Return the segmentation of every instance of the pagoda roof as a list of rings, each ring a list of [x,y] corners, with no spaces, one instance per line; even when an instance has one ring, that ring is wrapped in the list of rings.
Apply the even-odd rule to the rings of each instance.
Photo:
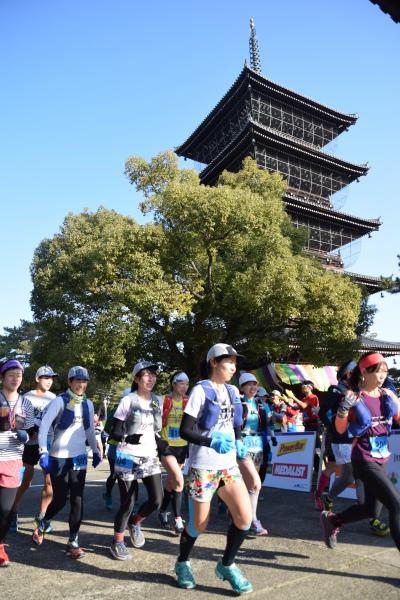
[[[268,79],[261,74],[254,71],[245,65],[243,69],[233,84],[223,97],[189,137],[186,141],[176,148],[176,154],[192,158],[200,139],[208,135],[209,131],[215,126],[215,122],[220,122],[223,117],[224,113],[227,113],[241,93],[247,92],[249,86],[268,91],[277,97],[279,97],[287,104],[289,103],[299,108],[317,116],[322,120],[327,120],[335,123],[338,128],[343,130],[354,124],[357,119],[357,115],[343,113],[315,101]]]
[[[373,231],[377,231],[382,223],[380,219],[368,219],[357,217],[353,215],[332,209],[325,206],[318,205],[313,201],[304,196],[300,193],[296,194],[289,190],[284,193],[283,198],[287,207],[291,208],[293,212],[308,214],[324,221],[333,222],[340,226],[340,225],[359,229],[363,235]]]
[[[400,23],[400,6],[398,0],[369,0],[374,4],[378,5],[383,12],[390,15],[394,22]]]
[[[366,352],[371,351],[378,351],[385,356],[389,356],[396,355],[400,354],[400,342],[391,342],[365,336],[360,336],[360,345],[362,350]]]
[[[358,165],[335,157],[314,148],[300,140],[296,140],[291,136],[285,136],[273,129],[263,126],[250,120],[247,124],[237,135],[213,160],[200,174],[200,178],[203,183],[213,183],[218,177],[221,172],[234,160],[238,158],[238,152],[256,139],[265,144],[281,149],[286,153],[290,152],[305,160],[312,160],[328,168],[335,169],[348,177],[349,183],[355,179],[367,173],[368,167],[366,164]]]
[[[384,282],[382,277],[376,277],[357,273],[346,271],[344,271],[343,274],[348,276],[352,279],[358,284],[366,288],[370,294],[376,293],[386,289]]]

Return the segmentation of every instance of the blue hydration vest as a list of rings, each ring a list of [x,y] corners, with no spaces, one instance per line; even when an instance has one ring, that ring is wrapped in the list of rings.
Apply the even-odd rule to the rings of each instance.
[[[387,433],[390,434],[392,425],[392,419],[398,412],[398,406],[390,396],[382,392],[380,397],[381,403],[381,411],[382,417],[372,417],[371,412],[361,398],[351,409],[352,413],[355,417],[355,421],[349,422],[348,431],[354,437],[360,437],[366,433],[374,423],[380,422],[382,424],[386,425]]]
[[[73,398],[66,392],[61,395],[64,403],[64,409],[62,414],[56,426],[60,430],[65,430],[73,424],[74,416],[74,410],[68,409],[67,406]],[[89,408],[88,403],[86,398],[81,402],[82,410],[82,416],[84,428],[87,431],[90,427],[90,421]]]
[[[201,380],[198,385],[201,385],[205,394],[205,403],[198,422],[199,427],[203,430],[209,430],[217,424],[221,409],[221,407],[218,401],[216,391],[209,380]],[[241,402],[233,385],[225,384],[231,402],[233,413],[234,428],[242,426],[243,419],[242,418],[243,411]]]

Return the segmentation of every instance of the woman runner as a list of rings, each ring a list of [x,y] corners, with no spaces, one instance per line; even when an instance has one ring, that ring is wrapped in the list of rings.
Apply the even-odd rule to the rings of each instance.
[[[122,561],[131,559],[131,555],[125,545],[124,540],[125,529],[128,528],[132,543],[135,548],[140,548],[146,543],[141,528],[141,522],[153,512],[160,509],[163,494],[160,464],[158,457],[158,449],[167,445],[160,438],[162,423],[160,398],[152,392],[157,380],[155,364],[147,361],[141,361],[134,366],[132,392],[121,400],[115,412],[111,437],[119,442],[116,453],[115,471],[118,476],[118,483],[121,495],[121,504],[114,521],[114,536],[109,550],[113,557]],[[133,514],[134,497],[138,479],[142,480],[147,492],[147,500],[139,506],[138,512]]]
[[[163,403],[162,426],[162,438],[168,443],[171,454],[176,457],[178,465],[182,468],[186,458],[188,446],[187,441],[181,438],[179,431],[184,409],[188,399],[186,395],[189,385],[189,379],[185,372],[176,372],[170,379],[172,390],[171,394],[165,396]],[[159,517],[162,527],[168,527],[168,514],[167,509],[171,501],[174,518],[174,530],[176,535],[180,535],[184,528],[183,521],[181,515],[182,491],[177,492],[173,489],[169,489],[168,480],[164,490],[164,498],[159,513]]]
[[[74,559],[79,559],[84,555],[84,551],[79,545],[78,536],[83,514],[83,493],[86,479],[87,461],[86,442],[88,442],[93,452],[92,464],[95,469],[101,461],[100,453],[97,447],[94,426],[94,411],[93,404],[85,395],[89,379],[88,369],[76,365],[68,371],[68,391],[52,400],[43,416],[39,430],[39,446],[40,458],[39,463],[42,469],[50,473],[53,492],[53,498],[47,509],[45,514],[32,534],[32,542],[39,547],[43,542],[45,533],[52,518],[65,506],[69,491],[70,497],[69,530],[69,537],[66,550],[68,556]],[[49,451],[47,448],[48,433],[52,426],[55,434]]]
[[[237,466],[236,456],[243,458],[247,453],[241,440],[242,410],[237,388],[227,385],[236,370],[237,351],[231,346],[221,342],[211,347],[207,355],[207,363],[209,371],[209,379],[201,382],[193,388],[184,412],[181,427],[181,437],[190,442],[189,453],[188,493],[189,497],[189,519],[181,536],[179,554],[175,567],[179,587],[187,589],[195,588],[195,582],[189,557],[198,536],[205,531],[208,522],[212,497],[216,491],[228,508],[232,519],[228,530],[225,550],[222,559],[218,561],[215,571],[218,578],[229,581],[234,591],[239,594],[252,592],[252,585],[242,574],[234,561],[237,553],[249,530],[252,514],[248,493]]]
[[[321,522],[325,544],[330,548],[336,548],[338,528],[344,524],[372,517],[376,514],[376,504],[378,500],[386,507],[389,513],[390,532],[397,547],[400,551],[400,495],[386,473],[385,466],[389,458],[388,441],[393,419],[400,421],[400,405],[396,396],[389,390],[382,388],[382,384],[387,376],[388,368],[383,356],[375,351],[362,355],[350,378],[350,386],[353,391],[348,391],[340,403],[335,420],[336,428],[339,433],[345,433],[347,426],[354,439],[351,457],[354,477],[363,481],[365,492],[364,504],[356,504],[338,514],[327,511],[321,512]]]
[[[12,509],[20,483],[20,475],[24,445],[28,440],[29,436],[26,429],[33,431],[34,420],[33,407],[29,400],[21,397],[18,391],[21,384],[24,369],[19,361],[12,359],[3,363],[0,368],[0,378],[2,385],[0,393],[0,567],[9,566],[9,558],[4,548],[4,542],[10,526]]]

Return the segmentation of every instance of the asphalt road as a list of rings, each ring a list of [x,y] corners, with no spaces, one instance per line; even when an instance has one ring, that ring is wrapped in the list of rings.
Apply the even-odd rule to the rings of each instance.
[[[179,540],[170,531],[162,530],[154,514],[142,525],[147,540],[141,550],[131,549],[133,560],[125,562],[113,560],[108,549],[112,535],[113,512],[106,510],[101,499],[108,466],[104,463],[96,471],[89,469],[85,493],[85,512],[79,541],[87,554],[77,562],[64,555],[68,532],[66,507],[54,521],[55,533],[47,535],[40,549],[31,547],[32,518],[38,506],[41,472],[35,474],[34,484],[25,497],[20,515],[20,530],[9,534],[7,542],[11,565],[0,572],[1,600],[99,599],[114,600],[148,599],[157,600],[194,600],[235,596],[228,583],[216,579],[214,567],[225,545],[226,517],[218,515],[215,505],[208,532],[200,537],[193,551],[192,561],[197,587],[193,590],[181,590],[175,584],[174,569]],[[318,513],[313,506],[310,494],[264,488],[259,506],[259,515],[270,536],[245,541],[236,560],[255,590],[248,598],[270,598],[274,600],[363,599],[400,599],[400,555],[390,537],[378,538],[370,534],[367,521],[349,525],[339,534],[337,550],[328,550],[322,541]],[[339,509],[347,505],[349,501],[340,499],[336,505]],[[115,487],[113,504],[117,507],[118,491]]]

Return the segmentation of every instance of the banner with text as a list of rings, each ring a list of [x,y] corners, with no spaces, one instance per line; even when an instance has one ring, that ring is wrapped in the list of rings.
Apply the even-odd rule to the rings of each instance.
[[[271,459],[263,485],[269,487],[307,492],[311,492],[314,453],[315,449],[316,432],[302,432],[300,433],[277,433],[276,437],[278,444],[274,448],[271,444],[272,454]]]

